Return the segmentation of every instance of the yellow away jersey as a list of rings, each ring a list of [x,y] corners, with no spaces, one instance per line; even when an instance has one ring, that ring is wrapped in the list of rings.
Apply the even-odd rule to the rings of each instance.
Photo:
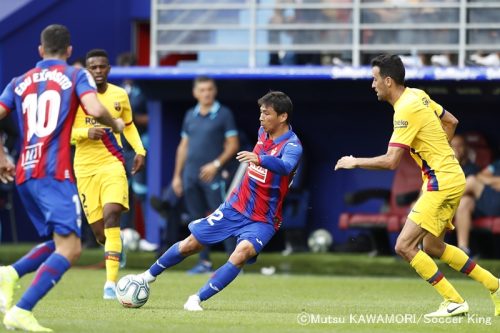
[[[102,170],[107,170],[115,168],[123,168],[125,161],[122,152],[122,147],[120,135],[113,133],[111,129],[102,125],[93,117],[87,114],[80,105],[78,109],[72,131],[72,141],[76,147],[74,162],[74,168],[76,176],[90,176],[95,174]],[[114,118],[122,118],[126,125],[123,134],[136,153],[146,156],[138,131],[133,122],[131,106],[126,91],[118,86],[108,83],[107,89],[103,94],[97,93],[98,98]],[[106,129],[105,135],[99,140],[93,140],[88,138],[88,130],[93,127],[101,127]]]
[[[448,141],[447,136],[442,126],[440,119],[446,112],[443,107],[435,102],[422,90],[407,87],[403,93],[394,105],[393,133],[389,145],[409,149],[412,156],[422,170],[424,183],[423,189],[429,191],[437,191],[451,188],[465,184],[465,177],[461,168]]]

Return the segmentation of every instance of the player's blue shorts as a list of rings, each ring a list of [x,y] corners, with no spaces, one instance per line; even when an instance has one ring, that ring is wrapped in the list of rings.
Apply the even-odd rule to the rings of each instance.
[[[40,236],[47,236],[53,233],[61,235],[67,235],[74,232],[80,238],[81,220],[80,210],[81,211],[76,185],[68,180],[63,181],[59,181],[49,177],[38,179],[30,179],[21,184],[17,187],[21,200],[33,224],[37,230]]]
[[[221,242],[230,237],[236,237],[238,243],[244,240],[250,241],[254,247],[255,251],[259,254],[263,248],[269,241],[275,233],[274,226],[269,223],[253,221],[225,203],[222,203],[217,210],[207,217],[193,221],[189,225],[190,231],[199,242],[204,245],[209,245]],[[254,263],[255,257],[248,261],[248,263]]]

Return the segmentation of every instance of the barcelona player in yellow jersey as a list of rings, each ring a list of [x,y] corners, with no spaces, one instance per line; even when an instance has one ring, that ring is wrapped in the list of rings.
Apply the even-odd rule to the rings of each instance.
[[[439,258],[454,269],[463,273],[481,283],[490,291],[495,307],[495,315],[500,315],[500,299],[499,280],[472,260],[460,249],[444,242],[444,237],[447,229],[453,229],[452,220],[465,188],[465,178],[461,168],[449,144],[458,122],[453,115],[431,99],[424,91],[404,86],[405,69],[400,58],[395,55],[380,55],[372,60],[372,68],[373,80],[372,85],[380,101],[386,101],[394,107],[393,133],[386,154],[370,158],[361,158],[350,156],[341,157],[335,166],[335,170],[356,168],[373,169],[396,169],[403,154],[407,149],[422,170],[424,182],[421,195],[413,207],[397,240],[395,249],[398,254],[409,263],[423,279],[430,283],[444,299],[437,311],[426,314],[425,317],[446,317],[466,314],[470,310],[467,303],[444,276],[431,257]],[[422,242],[423,250],[418,249]]]
[[[85,214],[97,241],[105,247],[106,282],[104,288],[104,299],[116,299],[115,288],[118,275],[119,263],[122,252],[122,245],[120,237],[120,214],[129,209],[128,186],[125,169],[125,164],[120,136],[115,134],[108,128],[101,125],[80,106],[77,113],[72,132],[72,139],[76,146],[74,167],[79,195]],[[146,153],[137,130],[133,122],[131,106],[125,90],[107,82],[110,67],[108,55],[104,50],[96,49],[88,52],[86,56],[86,68],[92,75],[97,85],[98,99],[109,110],[113,118],[121,118],[125,123],[124,136],[133,148],[136,154],[131,172],[133,175],[143,167]]]

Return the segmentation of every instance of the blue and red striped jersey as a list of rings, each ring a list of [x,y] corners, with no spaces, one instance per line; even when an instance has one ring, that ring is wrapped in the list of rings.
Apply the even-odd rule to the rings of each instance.
[[[227,200],[228,204],[245,216],[254,221],[264,222],[273,224],[277,231],[282,224],[282,206],[302,154],[302,146],[299,139],[291,129],[281,136],[274,140],[268,139],[267,134],[261,126],[258,135],[258,141],[253,150],[259,157],[260,162],[258,166],[252,163],[250,163],[244,176],[239,186],[235,188]]]
[[[35,68],[20,76],[13,79],[7,86],[0,97],[0,104],[10,111],[16,110],[18,123],[22,135],[20,155],[16,169],[16,183],[20,184],[32,178],[52,177],[58,180],[68,179],[74,182],[70,153],[70,136],[73,123],[80,100],[86,93],[96,93],[96,86],[90,74],[85,70],[72,67],[62,60],[50,59],[38,62]]]

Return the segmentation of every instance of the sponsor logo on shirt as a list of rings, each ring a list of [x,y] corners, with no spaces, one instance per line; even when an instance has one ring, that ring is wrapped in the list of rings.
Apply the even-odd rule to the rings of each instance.
[[[97,126],[101,125],[95,118],[91,117],[85,117],[85,124],[88,125],[92,125]]]
[[[409,123],[408,121],[404,120],[394,120],[394,129],[407,128]]]
[[[260,166],[256,166],[255,164],[251,163],[250,162],[250,166],[248,168],[248,173],[249,177],[262,183],[266,183],[267,176],[268,172],[268,170]]]
[[[21,164],[24,169],[28,169],[35,168],[36,165],[39,161],[41,157],[42,153],[42,149],[43,143],[37,143],[35,144],[26,146],[22,155],[21,156]]]

